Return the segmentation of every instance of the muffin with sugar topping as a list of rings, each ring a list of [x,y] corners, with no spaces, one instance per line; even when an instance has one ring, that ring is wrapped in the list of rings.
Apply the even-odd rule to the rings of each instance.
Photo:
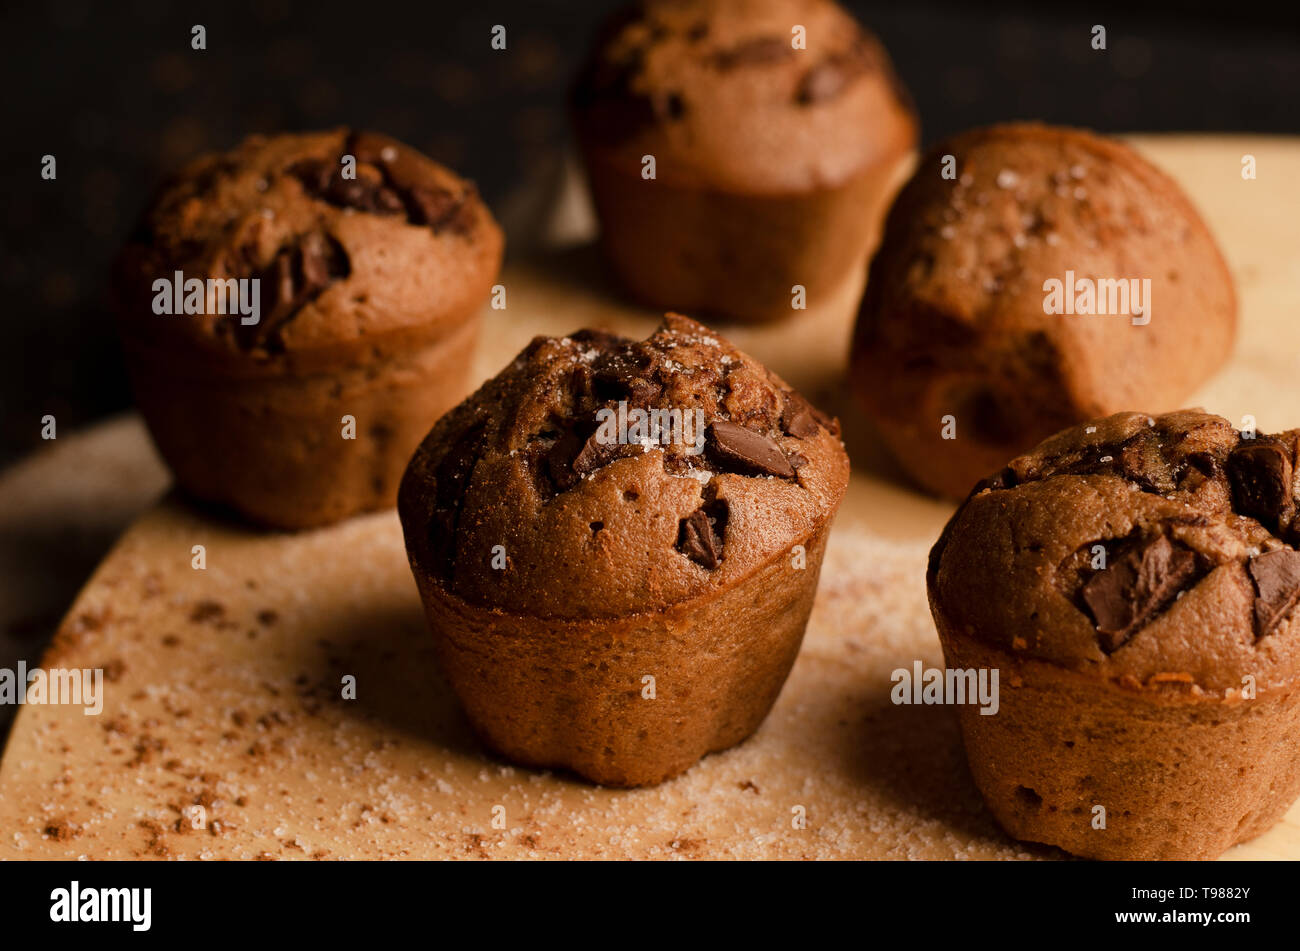
[[[799,647],[812,603],[827,533],[847,486],[849,466],[835,423],[759,364],[695,321],[671,314],[650,338],[637,342],[589,329],[564,338],[538,338],[496,377],[439,421],[414,456],[401,485],[399,507],[407,548],[445,673],[481,737],[504,756],[527,765],[568,768],[599,783],[632,786],[658,782],[683,771],[704,754],[737,744],[755,730],[777,697]]]

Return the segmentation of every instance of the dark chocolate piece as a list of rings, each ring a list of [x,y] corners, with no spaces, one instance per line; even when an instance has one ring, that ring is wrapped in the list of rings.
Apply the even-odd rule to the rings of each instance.
[[[269,266],[252,276],[260,282],[264,313],[258,323],[246,325],[237,320],[223,322],[219,326],[222,332],[233,333],[238,344],[245,349],[263,348],[274,352],[282,349],[281,332],[304,305],[317,297],[334,282],[350,275],[350,262],[341,244],[331,236],[320,232],[310,232],[279,249]]]
[[[1253,517],[1275,532],[1295,506],[1292,495],[1292,463],[1289,455],[1280,444],[1261,438],[1255,440],[1243,441],[1228,456],[1226,467],[1231,481],[1234,507],[1239,513]]]
[[[1197,558],[1191,550],[1175,544],[1164,534],[1153,539],[1137,543],[1103,569],[1096,572],[1082,588],[1082,597],[1092,613],[1102,647],[1108,652],[1116,650],[1171,602],[1198,574]]]
[[[398,194],[384,184],[382,175],[365,171],[374,167],[366,164],[359,164],[357,178],[347,179],[343,177],[341,163],[324,159],[308,159],[289,167],[289,174],[298,179],[305,191],[314,198],[339,207],[354,209],[380,215],[402,214],[406,208]]]
[[[786,433],[797,438],[806,438],[816,435],[819,425],[814,409],[807,401],[797,394],[789,393],[781,417],[781,425]]]
[[[1248,561],[1247,568],[1256,588],[1256,599],[1254,605],[1254,615],[1257,638],[1270,634],[1293,608],[1300,597],[1300,552],[1292,549],[1280,549],[1258,555]]]
[[[770,475],[789,478],[795,475],[793,468],[777,443],[768,437],[725,420],[717,420],[709,426],[709,445],[715,458],[726,467],[747,474]]]
[[[402,171],[402,163],[384,158],[387,148],[397,149],[397,144],[389,145],[355,133],[346,144],[357,163],[355,178],[344,179],[340,161],[307,158],[288,168],[288,174],[298,179],[309,195],[332,205],[379,215],[404,215],[410,224],[430,227],[436,234],[445,231],[467,236],[472,230],[474,223],[473,199],[477,191],[469,184],[459,194],[438,186],[419,185],[397,180],[396,173]]]
[[[1149,431],[1145,431],[1128,440],[1117,450],[1120,473],[1138,483],[1146,491],[1164,494],[1174,491],[1177,487],[1173,473],[1162,452],[1159,440]]]
[[[723,555],[723,549],[728,510],[725,502],[715,499],[705,503],[702,507],[679,522],[679,534],[676,546],[679,551],[704,568],[712,570],[720,565]]]

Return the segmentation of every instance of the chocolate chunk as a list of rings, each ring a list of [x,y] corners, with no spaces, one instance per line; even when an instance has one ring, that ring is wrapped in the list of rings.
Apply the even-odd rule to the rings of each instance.
[[[602,442],[597,439],[598,433],[593,433],[586,441],[573,460],[571,467],[575,475],[579,478],[587,476],[617,459],[637,454],[643,451],[640,445]]]
[[[723,466],[745,474],[760,474],[789,478],[795,476],[795,472],[778,444],[770,438],[725,420],[717,420],[709,426],[709,446],[714,456]]]
[[[1226,466],[1231,482],[1234,508],[1240,513],[1253,517],[1275,531],[1281,522],[1287,519],[1294,507],[1292,492],[1292,463],[1289,455],[1281,445],[1261,438],[1240,443],[1228,457]]]
[[[357,167],[357,178],[347,179],[343,177],[341,163],[323,159],[307,159],[297,163],[288,170],[289,174],[299,180],[306,192],[314,198],[339,207],[354,209],[380,215],[402,214],[406,208],[396,192],[385,185],[382,174],[374,171],[367,175],[366,169],[373,170],[373,166],[362,164]]]
[[[1116,650],[1171,602],[1198,574],[1197,558],[1191,550],[1175,544],[1164,534],[1130,546],[1125,553],[1094,574],[1083,587],[1082,596],[1092,614],[1102,648],[1108,652]]]
[[[1189,453],[1185,460],[1188,466],[1208,478],[1213,478],[1219,471],[1218,463],[1214,455],[1208,452],[1201,451]]]
[[[334,281],[346,277],[350,272],[350,264],[341,244],[331,236],[318,232],[312,232],[304,235],[292,254],[295,289],[290,306],[296,311],[307,301],[314,298]]]
[[[626,400],[630,407],[647,408],[662,390],[661,386],[649,377],[655,372],[649,357],[628,347],[620,347],[600,356],[593,367],[592,391],[596,399],[602,402],[611,403]]]
[[[1140,433],[1126,442],[1117,450],[1109,450],[1118,454],[1118,468],[1123,475],[1136,482],[1146,491],[1164,494],[1175,490],[1177,485],[1170,467],[1163,454],[1159,441],[1147,431]]]
[[[553,495],[573,489],[587,476],[617,459],[638,454],[644,451],[639,444],[603,442],[599,439],[599,430],[589,425],[567,431],[539,456],[540,465],[549,484],[539,486],[544,495]]]
[[[721,50],[714,54],[713,60],[718,69],[728,70],[743,67],[756,66],[777,62],[793,53],[793,47],[788,39],[778,36],[754,38],[727,49]]]
[[[340,243],[331,236],[320,232],[310,232],[297,239],[297,243],[284,246],[279,249],[269,266],[254,274],[262,289],[263,313],[258,323],[246,325],[239,321],[227,321],[219,325],[223,332],[233,333],[238,344],[245,349],[264,348],[271,351],[283,349],[282,331],[303,306],[320,295],[328,286],[350,274],[350,262]],[[242,269],[252,249],[242,249],[229,266]]]
[[[1256,556],[1249,560],[1247,567],[1256,589],[1254,608],[1255,629],[1257,638],[1270,634],[1295,605],[1300,595],[1300,552],[1290,549],[1281,549]]]
[[[782,426],[788,434],[797,438],[807,438],[813,436],[819,431],[819,427],[811,413],[806,410],[799,410],[792,415],[782,414]]]
[[[475,193],[471,185],[462,194],[457,195],[445,188],[429,188],[417,186],[410,189],[404,194],[408,220],[413,224],[431,227],[436,234],[445,231],[467,236],[473,229],[474,219],[473,207],[470,199]]]
[[[728,511],[726,503],[720,500],[714,499],[680,521],[676,549],[703,567],[711,570],[718,567],[723,557],[723,548]]]
[[[306,192],[314,198],[336,206],[384,216],[404,215],[411,224],[430,227],[437,233],[447,230],[466,236],[472,231],[475,220],[473,199],[477,193],[472,185],[467,185],[459,195],[444,187],[411,184],[395,179],[395,173],[401,170],[407,179],[412,175],[412,170],[395,159],[391,162],[384,158],[386,150],[398,148],[381,137],[370,137],[354,134],[349,140],[347,148],[356,150],[354,157],[357,161],[356,178],[344,179],[341,162],[322,159],[303,160],[290,167],[287,173],[299,180]]]
[[[460,204],[456,196],[448,189],[413,188],[409,194],[409,217],[414,224],[433,225],[444,220],[454,213]]]
[[[1039,477],[1058,474],[1081,475],[1108,475],[1121,477],[1135,482],[1143,491],[1160,494],[1167,494],[1178,489],[1178,479],[1166,448],[1158,434],[1148,430],[1143,430],[1124,441],[1092,444],[1047,460],[1039,471]],[[1189,468],[1180,464],[1180,469]]]
[[[306,234],[298,247],[298,258],[301,281],[299,293],[314,294],[325,288],[332,282],[334,275],[331,271],[333,259],[330,246],[325,236],[319,233]]]
[[[661,395],[662,387],[654,381],[642,378],[635,378],[630,381],[627,401],[630,408],[648,408]]]
[[[788,395],[781,417],[781,425],[786,433],[797,438],[807,438],[817,434],[819,427],[814,408],[798,394],[792,393]]]

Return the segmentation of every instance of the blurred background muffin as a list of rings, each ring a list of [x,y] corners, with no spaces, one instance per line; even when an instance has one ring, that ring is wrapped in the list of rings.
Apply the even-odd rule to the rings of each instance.
[[[469,374],[481,317],[503,253],[501,232],[472,184],[391,137],[338,128],[321,133],[251,136],[230,152],[209,154],[190,163],[161,188],[124,248],[115,268],[115,303],[136,402],[178,484],[195,498],[230,508],[260,524],[289,529],[317,526],[395,503],[399,474],[429,427],[473,386]]]
[[[1065,426],[1137,405],[1172,410],[1228,360],[1233,344],[1238,310],[1232,276],[1212,234],[1178,184],[1125,144],[1081,130],[1022,122],[972,130],[934,146],[894,204],[871,268],[852,347],[850,385],[885,443],[913,480],[936,494],[959,498],[1011,457]]]
[[[879,41],[830,0],[647,0],[627,6],[607,24],[573,90],[574,122],[601,228],[601,245],[613,270],[633,296],[652,306],[681,308],[743,321],[779,320],[831,295],[844,281],[857,279],[886,202],[917,139],[917,124],[910,100]]]

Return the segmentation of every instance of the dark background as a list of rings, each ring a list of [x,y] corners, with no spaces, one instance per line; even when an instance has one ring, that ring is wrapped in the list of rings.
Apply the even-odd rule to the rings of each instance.
[[[616,2],[523,0],[387,5],[379,2],[293,3],[286,0],[175,5],[152,0],[26,4],[3,14],[4,139],[0,148],[6,209],[0,274],[7,345],[0,366],[0,464],[38,444],[41,415],[55,414],[60,434],[130,403],[105,299],[106,274],[113,254],[162,173],[201,151],[227,148],[249,133],[355,125],[393,134],[474,179],[507,229],[514,254],[526,250],[530,214],[559,171],[567,146],[563,92],[598,22]],[[1057,11],[1041,4],[914,1],[900,4],[846,3],[882,38],[916,101],[926,143],[966,127],[1007,119],[1031,118],[1113,132],[1150,131],[1300,133],[1300,42],[1294,12],[1252,3],[1073,3]],[[490,29],[497,23],[507,26],[508,51],[490,50]],[[40,180],[40,159],[46,152],[57,156],[57,181]],[[199,22],[207,28],[207,51],[190,49],[190,27]],[[1106,25],[1108,50],[1091,50],[1091,26]]]

